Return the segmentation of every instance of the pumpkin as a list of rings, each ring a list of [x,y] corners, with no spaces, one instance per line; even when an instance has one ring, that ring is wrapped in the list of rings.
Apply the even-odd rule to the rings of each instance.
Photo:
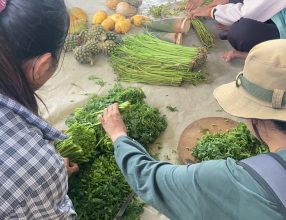
[[[106,6],[110,9],[115,10],[118,3],[119,3],[123,0],[106,0]]]
[[[69,29],[69,33],[78,33],[82,31],[87,28],[87,23],[88,17],[86,13],[80,8],[76,7],[74,7],[69,10],[70,25]]]
[[[79,33],[86,29],[87,27],[87,23],[85,21],[81,20],[75,20],[75,21],[70,23],[69,31],[67,31],[71,34],[75,33]]]
[[[126,19],[125,16],[124,16],[120,14],[112,14],[114,15],[110,15],[109,18],[111,18],[116,24],[117,21]]]
[[[75,18],[75,19],[84,20],[86,22],[88,21],[88,17],[87,15],[81,8],[77,7],[72,7],[69,11],[69,15]]]
[[[140,27],[142,25],[142,21],[146,21],[150,19],[149,18],[145,16],[141,15],[134,15],[131,19],[131,20],[136,27]]]
[[[125,19],[123,20],[124,19],[120,20],[117,23],[116,21],[115,28],[115,32],[122,34],[123,34],[127,33],[130,29],[131,27],[131,23],[130,19]]]
[[[115,26],[115,22],[110,18],[108,16],[108,18],[104,20],[101,24],[103,27],[105,31],[109,31],[113,30]]]
[[[99,11],[93,16],[92,23],[93,24],[101,24],[108,16],[108,14],[104,11]]]
[[[133,6],[125,2],[121,2],[117,5],[116,9],[116,13],[118,13],[123,15],[127,17],[130,17],[136,14],[137,13],[137,9]]]

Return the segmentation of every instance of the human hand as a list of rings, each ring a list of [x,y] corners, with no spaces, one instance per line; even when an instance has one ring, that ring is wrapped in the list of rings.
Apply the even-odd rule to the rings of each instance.
[[[218,5],[222,5],[230,3],[229,2],[229,0],[214,0],[207,6],[210,7],[214,7]]]
[[[74,173],[78,172],[79,171],[79,167],[77,163],[71,162],[70,162],[68,158],[64,158],[64,164],[66,168],[68,176],[70,176]]]
[[[204,0],[189,0],[186,6],[186,9],[189,11],[191,11],[197,8],[203,4],[204,2]]]
[[[198,8],[191,11],[190,11],[189,16],[192,20],[193,19],[197,17],[209,17],[211,12],[212,8],[210,8],[207,6],[202,6]]]
[[[103,115],[99,118],[99,120],[101,123],[108,136],[111,138],[112,142],[115,142],[116,139],[121,136],[126,136],[127,134],[127,130],[120,114],[117,103],[115,103],[104,109]]]

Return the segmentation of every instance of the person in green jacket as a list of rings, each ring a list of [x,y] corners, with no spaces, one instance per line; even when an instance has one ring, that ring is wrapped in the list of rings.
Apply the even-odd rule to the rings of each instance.
[[[202,220],[282,220],[283,217],[276,202],[250,174],[232,158],[224,160],[214,160],[188,165],[176,165],[166,162],[161,162],[153,159],[139,143],[127,136],[126,128],[119,112],[117,104],[114,104],[104,110],[100,120],[104,128],[114,143],[115,157],[119,167],[132,188],[144,201],[157,209],[171,219],[178,220]],[[286,40],[274,40],[262,43],[254,47],[247,56],[243,70],[237,77],[235,81],[221,86],[214,91],[214,95],[221,107],[230,114],[245,119],[247,126],[254,135],[268,145],[270,151],[279,155],[286,161],[286,99],[284,95],[286,88],[286,61],[285,57],[286,45]]]

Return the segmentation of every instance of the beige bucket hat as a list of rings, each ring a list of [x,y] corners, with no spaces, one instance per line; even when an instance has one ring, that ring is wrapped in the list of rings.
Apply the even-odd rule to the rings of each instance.
[[[223,85],[215,89],[214,95],[221,107],[228,113],[234,116],[245,118],[270,119],[286,121],[286,96],[285,92],[286,88],[286,40],[270,40],[262,43],[254,47],[249,53],[245,61],[245,64],[242,72],[238,74],[236,81]]]

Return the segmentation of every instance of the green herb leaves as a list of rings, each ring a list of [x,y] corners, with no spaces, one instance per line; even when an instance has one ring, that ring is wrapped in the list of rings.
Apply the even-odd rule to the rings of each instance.
[[[81,164],[79,173],[71,177],[69,183],[69,195],[72,200],[80,220],[109,220],[114,218],[119,209],[131,190],[117,166],[113,153],[113,144],[98,121],[98,115],[101,114],[103,109],[114,102],[121,103],[119,107],[128,131],[129,136],[137,140],[147,147],[155,141],[167,125],[165,117],[161,115],[158,110],[149,106],[144,102],[145,94],[141,89],[129,87],[127,89],[117,85],[104,97],[94,96],[90,98],[86,105],[82,108],[77,109],[74,113],[66,122],[69,128],[67,131],[69,138],[57,144],[58,150],[67,157],[73,158],[72,160]],[[124,219],[139,220],[139,215],[143,210],[142,202],[134,198],[127,209]]]
[[[192,155],[201,161],[216,159],[226,159],[228,156],[237,160],[241,160],[261,153],[269,151],[268,150],[267,146],[264,145],[253,136],[247,128],[245,124],[240,123],[237,127],[223,134],[210,134],[208,133],[203,136],[196,146],[192,151]]]

